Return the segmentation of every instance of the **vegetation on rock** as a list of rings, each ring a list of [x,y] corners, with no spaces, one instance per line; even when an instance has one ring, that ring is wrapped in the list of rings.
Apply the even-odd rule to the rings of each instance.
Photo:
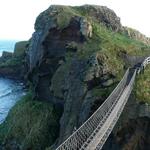
[[[27,48],[27,46],[29,42],[27,41],[19,41],[21,42],[17,42],[15,45],[14,52],[13,56],[14,54],[14,57],[22,57],[24,55]]]
[[[28,43],[28,41],[20,41],[22,42],[17,42],[15,46],[14,53],[7,52],[3,52],[2,57],[0,59],[0,75],[3,76],[15,79],[23,79],[25,74],[23,73],[26,72],[25,65],[25,55],[27,47],[26,47]]]
[[[138,76],[136,80],[136,81],[135,85],[134,90],[136,97],[136,99],[140,101],[141,102],[145,102],[149,104],[150,104],[150,75],[149,77],[150,73],[150,66],[148,65]]]
[[[29,93],[25,96],[13,107],[5,121],[1,126],[0,124],[0,143],[7,149],[12,149],[13,146],[15,146],[22,150],[32,149],[37,150],[41,150],[48,146],[52,144],[58,135],[59,131],[59,125],[58,121],[60,116],[60,110],[54,108],[51,104],[47,103],[43,103],[39,101],[33,101],[32,99],[32,95]],[[17,145],[15,145],[15,141],[17,141]]]

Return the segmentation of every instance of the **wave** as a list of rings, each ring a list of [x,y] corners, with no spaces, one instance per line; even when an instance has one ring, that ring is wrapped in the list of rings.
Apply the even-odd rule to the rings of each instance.
[[[12,90],[8,90],[10,91],[6,90],[8,91],[6,92],[5,93],[0,95],[0,99],[1,98],[5,97],[11,94],[12,92]]]
[[[19,88],[17,89],[13,89],[7,90],[2,94],[0,94],[0,99],[10,95],[15,94],[23,90],[21,89],[23,88]]]

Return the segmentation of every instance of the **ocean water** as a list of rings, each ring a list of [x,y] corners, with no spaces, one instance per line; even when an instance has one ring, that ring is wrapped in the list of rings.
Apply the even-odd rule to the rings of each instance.
[[[0,78],[0,125],[3,122],[8,114],[9,111],[24,94],[25,96],[25,91],[23,89],[23,84],[19,82],[7,79]]]
[[[3,122],[8,114],[9,111],[15,104],[25,93],[23,89],[23,84],[19,82],[4,78],[0,78],[0,125]],[[0,56],[2,53],[2,51],[8,51],[13,52],[14,50],[14,48],[16,41],[0,40]]]
[[[1,56],[3,51],[6,51],[13,52],[14,50],[15,43],[18,41],[14,40],[0,40],[0,56]]]

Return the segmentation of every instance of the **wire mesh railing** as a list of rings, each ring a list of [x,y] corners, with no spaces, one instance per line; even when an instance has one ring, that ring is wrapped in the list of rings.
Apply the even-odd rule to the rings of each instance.
[[[79,150],[84,145],[85,148],[87,145],[87,141],[90,136],[100,123],[102,127],[103,123],[104,124],[107,114],[109,114],[110,110],[111,110],[112,106],[114,106],[120,95],[126,85],[128,77],[129,71],[129,69],[128,69],[125,74],[124,76],[117,86],[110,95],[104,102],[95,112],[81,127],[77,130],[63,143],[55,150]],[[88,142],[90,142],[89,140]]]
[[[133,88],[134,82],[136,75],[137,70],[135,70],[133,75],[127,87],[128,87],[128,91],[123,99],[119,99],[121,100],[117,102],[121,103],[121,105],[119,109],[119,111],[117,111],[117,114],[114,119],[113,119],[111,124],[107,130],[102,138],[99,142],[99,143],[96,148],[95,150],[99,150],[102,149],[102,148],[106,141],[113,129],[121,114],[126,104],[131,93]]]
[[[82,126],[78,129],[67,139],[55,150],[84,150],[92,140],[95,140],[94,137],[98,131],[104,124],[107,118],[110,114],[113,109],[114,109],[116,104],[119,103],[121,104],[118,111],[116,115],[112,121],[111,124],[107,130],[104,134],[103,138],[100,140],[96,148],[96,150],[97,150],[101,149],[107,139],[113,128],[120,116],[128,99],[133,88],[134,81],[136,76],[136,72],[139,73],[146,65],[150,63],[150,57],[147,57],[142,63],[140,68],[134,70],[134,72],[131,77],[130,80],[131,81],[128,81],[130,76],[129,75],[129,68],[126,72],[122,79],[117,86],[109,96],[104,102],[93,114]],[[128,91],[125,97],[121,99],[119,99],[122,93],[126,87],[128,87]]]

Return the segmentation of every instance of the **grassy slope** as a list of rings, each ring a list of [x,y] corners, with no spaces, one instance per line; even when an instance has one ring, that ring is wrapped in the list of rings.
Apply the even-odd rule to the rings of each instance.
[[[143,72],[140,74],[138,76],[136,80],[134,91],[137,99],[142,102],[146,102],[150,104],[150,67],[149,65],[145,68],[144,72]]]
[[[0,126],[0,143],[5,143],[7,140],[7,145],[6,147],[11,149],[11,147],[9,143],[9,140],[13,140],[19,142],[20,149],[21,148],[25,150],[28,149],[41,150],[48,146],[52,144],[57,136],[59,127],[58,120],[59,116],[59,112],[58,110],[56,114],[56,111],[50,104],[44,103],[37,101],[32,101],[31,94],[27,94],[26,96],[22,98],[22,100],[17,103],[10,112],[7,118],[4,123]]]

